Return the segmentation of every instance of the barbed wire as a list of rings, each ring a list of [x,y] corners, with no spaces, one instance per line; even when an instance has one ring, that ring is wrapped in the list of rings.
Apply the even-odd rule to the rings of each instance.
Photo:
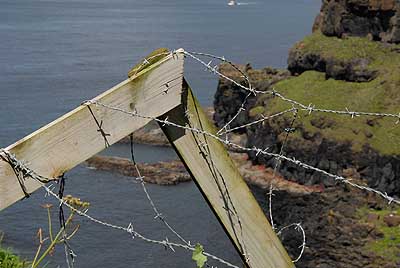
[[[249,152],[253,152],[257,155],[261,154],[267,156],[277,159],[282,158],[280,159],[285,160],[305,169],[314,171],[321,174],[334,179],[335,180],[349,185],[365,191],[372,192],[378,195],[387,200],[389,204],[394,203],[400,205],[400,200],[397,199],[389,195],[385,192],[380,191],[367,186],[359,185],[353,182],[350,178],[346,178],[342,176],[333,174],[321,169],[300,161],[300,160],[268,151],[269,148],[264,149],[256,147],[247,147],[237,144],[233,142],[228,139],[223,139],[217,135],[197,128],[186,126],[180,125],[169,121],[168,118],[164,119],[161,119],[154,117],[140,114],[136,111],[132,112],[120,108],[105,104],[96,100],[92,100],[88,102],[113,110],[121,112],[134,117],[138,117],[143,118],[150,119],[165,125],[168,125],[202,134],[206,135],[215,139],[228,146],[244,151]]]
[[[167,125],[183,129],[215,139],[229,147],[238,149],[243,152],[253,153],[257,156],[262,155],[274,158],[277,162],[274,169],[274,179],[281,161],[286,161],[304,169],[309,170],[361,190],[373,193],[387,200],[388,204],[395,204],[400,205],[400,200],[374,188],[356,183],[352,179],[337,175],[287,156],[282,151],[290,132],[288,132],[279,153],[270,152],[268,148],[248,147],[229,141],[228,134],[237,130],[261,123],[268,120],[293,112],[297,115],[297,111],[305,111],[310,114],[316,112],[350,116],[352,118],[361,116],[388,117],[397,119],[396,124],[400,122],[400,114],[372,112],[352,111],[346,107],[342,110],[338,110],[318,108],[313,104],[306,105],[296,100],[288,98],[274,89],[270,90],[258,90],[252,86],[249,76],[238,67],[224,57],[216,56],[208,53],[190,52],[183,50],[175,50],[171,52],[163,52],[147,58],[135,69],[134,77],[145,66],[151,63],[152,59],[162,56],[170,55],[174,58],[179,53],[191,58],[205,67],[210,72],[229,81],[247,93],[238,109],[216,133],[211,133],[189,125],[182,125],[169,121],[168,118],[162,119],[138,113],[135,109],[133,112],[95,100],[86,101],[82,104],[87,106],[105,142],[105,147],[110,146],[106,137],[110,135],[102,129],[103,122],[97,120],[89,105],[96,105],[135,117],[150,119],[163,125]],[[132,137],[131,140],[131,151],[132,161],[137,174],[136,180],[140,182],[144,192],[155,214],[154,219],[160,219],[163,223],[182,243],[171,242],[167,238],[163,240],[157,240],[146,237],[133,229],[132,222],[126,227],[106,222],[88,215],[86,211],[80,211],[67,203],[50,189],[52,188],[44,184],[58,179],[47,178],[39,175],[30,169],[13,155],[4,149],[0,149],[0,156],[2,160],[10,164],[25,195],[30,196],[23,182],[28,178],[38,181],[48,194],[56,198],[61,205],[69,207],[79,215],[84,217],[95,223],[111,228],[129,233],[133,238],[137,237],[146,242],[161,245],[173,251],[175,247],[191,251],[195,250],[192,244],[182,236],[166,221],[164,216],[160,213],[147,190],[142,176],[134,158]],[[293,107],[267,116],[260,114],[260,119],[232,128],[230,126],[242,112],[246,111],[246,105],[251,96],[257,96],[257,94],[268,94],[292,105]],[[245,85],[229,77],[218,70],[218,65],[213,66],[212,60],[207,63],[199,57],[207,57],[228,63],[244,79]],[[293,223],[280,229],[276,234],[281,235],[283,231],[293,227],[303,235],[300,255],[292,262],[297,262],[303,254],[306,247],[306,234],[300,223]],[[227,192],[228,198],[224,200],[227,213],[236,216],[241,230],[240,219]],[[273,230],[276,230],[272,214],[272,198],[274,189],[271,181],[269,195],[269,206],[270,220]],[[240,268],[212,254],[205,252],[203,254],[229,267]],[[248,260],[246,256],[250,254],[246,250],[245,245],[241,245],[238,237],[236,236],[242,255]],[[225,140],[220,136],[225,134]],[[222,187],[225,183],[222,177]],[[293,119],[290,129],[294,125]],[[216,181],[219,185],[218,179],[216,175]],[[213,165],[212,161],[208,164]],[[232,227],[235,234],[236,230]]]
[[[206,53],[192,52],[185,51],[184,53],[196,61],[205,66],[207,70],[216,75],[229,81],[238,87],[248,92],[237,113],[228,122],[223,128],[225,130],[224,134],[259,123],[271,118],[261,115],[261,119],[229,129],[229,125],[235,120],[240,112],[244,111],[247,100],[252,94],[268,94],[292,105],[293,109],[305,111],[309,114],[313,112],[328,113],[332,114],[349,116],[352,118],[363,116],[377,117],[381,118],[386,117],[397,119],[395,124],[399,124],[400,120],[400,113],[387,113],[375,112],[353,111],[346,107],[344,110],[336,110],[332,109],[318,108],[312,103],[306,105],[296,100],[288,98],[274,89],[270,90],[258,90],[252,87],[251,84],[247,87],[231,78],[219,71],[216,66],[211,67],[210,63],[207,64],[197,56],[205,56],[210,58],[217,59],[223,62],[227,63],[240,73],[243,78],[250,83],[250,78],[230,61],[225,59],[225,57],[221,57]],[[387,200],[389,204],[394,203],[399,205],[400,201],[390,196],[385,192],[379,191],[370,187],[358,184],[346,178],[328,172],[299,161],[294,158],[289,158],[282,155],[283,145],[279,155],[268,152],[268,148],[264,149],[256,148],[243,148],[243,146],[231,144],[226,137],[225,141],[219,140],[228,146],[234,146],[248,152],[255,151],[256,155],[262,154],[274,157],[277,161],[274,170],[274,178],[277,167],[280,163],[282,158],[303,168],[315,171],[356,188],[374,193]],[[300,224],[291,224],[279,230],[279,233],[288,228],[294,226],[302,232],[303,238],[303,242],[301,246],[301,251],[299,255],[293,262],[297,262],[302,256],[306,247],[305,240],[306,239],[304,230]],[[272,213],[273,179],[271,179],[270,188],[268,193],[269,197],[269,213],[271,226],[275,231],[275,226]],[[280,116],[290,111],[290,109],[273,115]],[[217,134],[221,133],[222,129],[220,129]],[[287,133],[285,140],[287,139],[289,133]]]
[[[298,115],[298,109],[294,108],[292,108],[293,112],[293,118],[289,125],[289,127],[285,129],[286,134],[281,146],[279,153],[279,157],[276,161],[273,171],[273,175],[270,183],[270,187],[268,195],[269,195],[269,214],[272,228],[275,232],[275,226],[273,218],[272,209],[273,186],[273,183],[277,174],[277,172],[281,162],[280,158],[283,154],[285,146],[288,141],[289,136],[293,131],[293,127]]]
[[[122,231],[129,233],[133,238],[138,238],[146,242],[163,246],[168,249],[175,251],[174,247],[179,248],[186,249],[184,250],[194,251],[195,247],[188,241],[184,244],[169,241],[167,237],[163,240],[158,240],[147,237],[139,232],[134,230],[132,222],[125,226],[118,225],[101,220],[92,216],[87,213],[88,209],[84,211],[76,208],[70,204],[65,200],[60,198],[52,189],[52,185],[48,186],[44,183],[58,180],[58,178],[47,178],[38,174],[34,171],[27,167],[26,164],[16,158],[16,156],[4,149],[0,147],[0,156],[3,158],[4,155],[7,159],[13,159],[9,162],[7,162],[13,169],[17,168],[24,171],[23,175],[25,178],[29,178],[38,182],[41,187],[45,189],[47,195],[54,197],[60,204],[67,207],[81,216],[84,217],[90,221],[99,224],[103,226]],[[235,268],[239,268],[239,267],[215,255],[208,252],[204,251],[203,254],[229,267]],[[138,179],[140,182],[140,178],[135,178]]]
[[[163,240],[158,240],[147,237],[138,232],[133,229],[133,224],[130,222],[127,227],[119,225],[114,224],[100,220],[88,214],[87,211],[83,211],[76,208],[69,204],[64,200],[59,199],[57,195],[51,190],[51,188],[43,184],[42,183],[42,187],[46,190],[46,192],[50,195],[57,199],[60,203],[75,212],[79,215],[84,217],[93,222],[101,225],[107,227],[118,230],[127,232],[133,236],[132,238],[136,237],[146,242],[163,246],[171,251],[175,252],[174,247],[185,249],[190,251],[194,251],[195,247],[188,240],[188,244],[182,244],[174,242],[169,241],[167,237]],[[203,253],[204,255],[213,259],[229,267],[238,268],[239,267],[215,255],[205,251]]]
[[[144,176],[142,176],[139,168],[135,160],[134,149],[133,136],[131,133],[130,138],[130,148],[131,160],[135,170],[137,174],[136,180],[141,184],[143,192],[144,192],[147,199],[151,207],[155,214],[154,219],[160,219],[163,224],[177,237],[184,243],[187,244],[189,243],[169,224],[165,218],[162,213],[160,213],[154,202],[151,197],[147,189],[146,184],[144,180]],[[105,142],[105,148],[109,147],[109,143],[106,137],[111,135],[109,134],[105,134],[105,132],[102,128],[103,122],[99,123],[90,106],[90,102],[84,102],[81,104],[87,106],[95,122],[99,129],[97,130],[102,136]]]
[[[133,134],[131,134],[130,137],[130,147],[131,159],[135,169],[138,176],[136,178],[140,183],[145,194],[147,199],[149,202],[155,214],[154,219],[160,219],[163,224],[177,237],[184,243],[188,246],[189,244],[186,239],[182,238],[184,237],[178,233],[168,222],[163,215],[156,206],[149,193],[147,189],[146,184],[144,180],[144,176],[142,176],[139,168],[135,159],[134,151]]]
[[[357,188],[363,190],[375,193],[387,200],[389,204],[393,203],[400,204],[400,201],[388,195],[388,194],[369,187],[352,182],[350,178],[346,178],[328,172],[299,161],[294,158],[289,158],[283,154],[283,145],[278,155],[268,151],[268,148],[264,149],[254,147],[251,148],[232,143],[228,138],[228,133],[260,123],[273,118],[278,117],[290,112],[295,112],[295,119],[299,110],[307,111],[310,115],[313,112],[320,112],[337,114],[342,115],[350,115],[352,119],[357,116],[365,116],[394,117],[400,120],[400,114],[381,113],[371,112],[363,112],[351,111],[347,108],[344,110],[336,110],[316,108],[315,105],[310,104],[307,106],[295,100],[286,97],[274,89],[264,91],[256,90],[252,85],[250,79],[247,74],[231,62],[222,57],[215,56],[211,54],[205,53],[191,52],[183,51],[184,55],[190,57],[205,66],[207,70],[224,78],[248,92],[243,100],[236,113],[214,134],[208,133],[201,129],[197,129],[190,126],[180,126],[174,123],[168,121],[168,118],[163,120],[156,118],[149,117],[145,115],[141,115],[135,110],[134,112],[124,111],[116,107],[107,107],[102,103],[90,101],[90,104],[98,104],[107,108],[115,108],[114,110],[127,113],[131,115],[154,120],[164,125],[169,125],[182,128],[215,138],[229,147],[234,147],[242,151],[255,152],[256,156],[260,154],[269,156],[275,158],[277,162],[274,169],[274,178],[282,159],[293,163],[298,166],[321,174]],[[269,94],[291,104],[292,108],[267,116],[261,115],[260,119],[232,128],[230,126],[244,110],[246,112],[246,105],[248,100],[252,95],[256,96],[258,94]],[[230,64],[241,76],[245,81],[248,86],[243,85],[218,71],[218,65],[212,66],[212,60],[207,63],[199,58],[198,56],[210,57]],[[269,195],[269,210],[271,226],[275,231],[275,225],[273,220],[272,211],[273,181],[271,181]],[[304,230],[300,225],[303,236],[303,240],[301,254],[292,262],[297,262],[301,257],[305,248],[305,234]],[[242,253],[245,257],[247,254],[243,248],[241,248]],[[290,132],[286,133],[285,144]],[[225,134],[225,140],[219,137]],[[231,213],[228,206],[227,208],[228,213]],[[283,227],[280,232],[287,228]],[[239,242],[238,236],[236,239]]]
[[[306,246],[306,234],[304,229],[301,224],[302,223],[293,223],[291,224],[286,226],[280,229],[277,233],[278,236],[282,234],[282,232],[290,228],[294,227],[297,231],[301,232],[302,238],[302,244],[298,247],[302,249],[296,259],[291,262],[295,263],[298,262],[301,258],[304,253]]]
[[[236,131],[236,130],[249,127],[250,126],[261,123],[267,120],[269,120],[273,118],[281,116],[287,113],[294,112],[292,111],[299,110],[296,108],[292,108],[270,115],[266,116],[264,115],[260,115],[261,119],[256,120],[246,124],[232,128],[230,128],[220,134],[225,134]]]

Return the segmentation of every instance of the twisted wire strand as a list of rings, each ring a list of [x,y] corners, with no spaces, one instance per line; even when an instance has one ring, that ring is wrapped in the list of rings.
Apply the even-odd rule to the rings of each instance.
[[[298,247],[302,249],[296,259],[291,262],[295,263],[298,262],[301,258],[304,253],[306,246],[306,234],[304,229],[301,224],[302,223],[292,223],[292,224],[282,227],[277,233],[278,236],[283,234],[282,233],[282,232],[289,229],[290,228],[294,227],[294,229],[301,233],[302,237],[302,244]]]

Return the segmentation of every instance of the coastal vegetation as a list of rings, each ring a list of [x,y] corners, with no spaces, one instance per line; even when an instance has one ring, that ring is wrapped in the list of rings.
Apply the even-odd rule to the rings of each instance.
[[[380,258],[389,260],[394,262],[398,261],[400,254],[400,235],[399,228],[398,224],[400,224],[400,208],[394,209],[387,208],[381,209],[374,209],[366,207],[360,207],[357,212],[361,222],[372,225],[378,232],[380,237],[378,239],[369,241],[365,247],[366,250],[375,254]]]
[[[2,241],[5,234],[0,231],[0,268],[24,268],[28,266],[28,262],[22,259],[18,256],[12,252],[12,250],[8,248],[4,248],[2,245]]]
[[[279,82],[275,85],[275,89],[287,97],[307,105],[334,110],[389,112],[397,112],[400,99],[397,93],[400,85],[400,78],[398,74],[400,67],[400,45],[387,45],[359,37],[349,37],[342,39],[335,37],[327,37],[318,32],[307,37],[302,41],[296,44],[292,51],[296,54],[292,59],[291,65],[293,69],[303,69],[302,73]],[[307,111],[303,111],[300,115],[301,119],[297,125],[312,135],[319,133],[325,138],[342,142],[350,141],[353,151],[361,151],[364,145],[368,144],[379,153],[387,155],[400,153],[400,129],[396,123],[396,119],[362,118],[350,118],[352,116],[330,115],[328,120],[326,116],[319,114],[311,114]],[[360,72],[355,62],[365,59],[364,71],[372,71],[376,77],[372,80],[363,82],[349,81],[327,77],[327,65],[332,64],[330,68],[338,70],[348,63]],[[265,97],[259,99],[259,103],[266,103],[268,114],[270,114],[287,109],[292,105],[277,98],[266,101]],[[322,127],[315,121],[330,120],[330,127]],[[320,62],[312,64],[305,62],[307,58]],[[308,71],[306,65],[310,66]]]
[[[24,268],[28,267],[35,268],[40,268],[45,267],[49,264],[48,257],[53,255],[57,245],[66,243],[79,231],[79,224],[74,223],[73,221],[76,215],[75,209],[79,210],[86,210],[91,203],[83,201],[79,198],[68,195],[63,198],[68,205],[74,208],[69,210],[69,214],[64,223],[64,227],[60,227],[55,233],[53,226],[51,212],[53,205],[49,204],[44,204],[42,207],[46,209],[47,213],[48,227],[47,235],[45,235],[46,230],[40,227],[37,233],[38,245],[36,253],[32,261],[23,260],[9,249],[2,248],[1,243],[3,235],[0,235],[0,268]]]
[[[0,248],[0,268],[23,268],[28,267],[28,263],[20,258],[20,257],[16,255],[9,249]]]

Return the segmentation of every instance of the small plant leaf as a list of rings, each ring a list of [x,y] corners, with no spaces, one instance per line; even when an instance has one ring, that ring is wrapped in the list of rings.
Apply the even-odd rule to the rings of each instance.
[[[207,255],[206,257],[203,253],[204,250],[202,245],[198,244],[196,244],[195,249],[193,252],[192,257],[192,259],[196,262],[197,266],[197,268],[203,268],[203,267],[207,260]]]

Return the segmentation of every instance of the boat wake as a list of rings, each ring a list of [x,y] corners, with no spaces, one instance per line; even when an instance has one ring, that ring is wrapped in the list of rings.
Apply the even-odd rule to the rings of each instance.
[[[238,2],[237,5],[251,5],[255,4],[255,2]]]
[[[254,2],[239,2],[232,0],[228,2],[228,6],[237,6],[252,5],[256,3]]]

